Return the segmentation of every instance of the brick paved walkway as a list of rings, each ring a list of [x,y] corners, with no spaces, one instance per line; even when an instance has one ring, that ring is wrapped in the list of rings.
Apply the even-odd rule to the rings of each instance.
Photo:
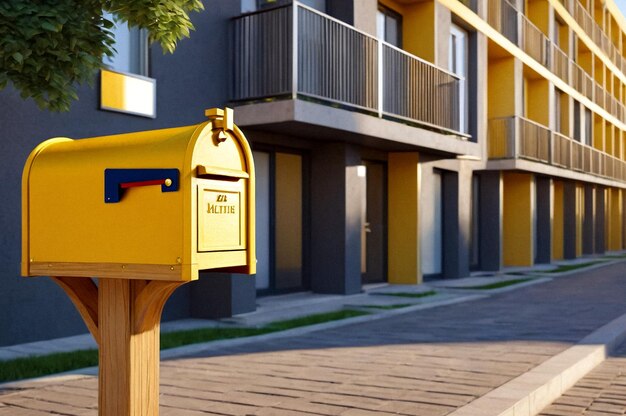
[[[539,416],[609,416],[626,414],[626,344],[624,344],[608,359],[597,367],[545,410]]]
[[[162,363],[161,398],[161,415],[300,415],[384,416],[393,414],[426,416],[445,415],[534,367],[567,348],[594,330],[626,312],[626,264],[623,263],[476,301],[425,310],[376,321],[352,325],[305,335],[256,343],[183,359],[167,360]],[[92,376],[58,382],[27,383],[18,391],[0,391],[0,416],[41,415],[97,415],[97,381]]]

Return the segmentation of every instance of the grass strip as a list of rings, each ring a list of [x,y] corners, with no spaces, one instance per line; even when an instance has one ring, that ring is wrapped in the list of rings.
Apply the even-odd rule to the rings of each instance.
[[[558,273],[575,270],[578,269],[587,267],[598,264],[603,263],[603,261],[599,260],[601,261],[594,261],[583,263],[574,264],[568,265],[563,265],[559,266],[555,269],[547,271],[544,272],[547,273]]]
[[[516,279],[501,281],[483,285],[472,286],[458,287],[448,287],[454,289],[460,289],[483,290],[489,290],[501,288],[506,287],[533,280],[533,278],[524,278],[520,279]]]
[[[385,293],[383,292],[373,293],[373,295],[390,296],[410,298],[421,298],[435,295],[437,291],[428,291],[426,292],[417,293],[411,292],[391,292]]]
[[[359,305],[359,307],[375,309],[386,310],[390,310],[403,308],[411,306],[413,306],[416,304],[395,304],[391,305]]]
[[[318,314],[287,320],[273,322],[264,326],[256,328],[207,328],[161,333],[161,349],[167,349],[197,343],[253,336],[282,331],[290,329],[355,317],[369,314],[367,311],[345,310]],[[4,382],[37,377],[98,365],[98,350],[91,349],[14,359],[15,360],[0,361],[0,382]]]

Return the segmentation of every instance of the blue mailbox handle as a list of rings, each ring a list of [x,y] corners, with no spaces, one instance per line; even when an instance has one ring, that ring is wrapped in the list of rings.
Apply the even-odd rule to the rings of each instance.
[[[104,203],[116,203],[120,201],[124,189],[141,186],[161,185],[161,192],[174,192],[179,190],[179,178],[180,174],[178,169],[115,169],[109,168],[104,171],[105,188],[104,191],[105,194]]]

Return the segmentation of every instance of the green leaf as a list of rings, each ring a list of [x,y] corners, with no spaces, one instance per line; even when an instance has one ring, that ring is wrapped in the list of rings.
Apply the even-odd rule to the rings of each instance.
[[[45,21],[41,23],[41,27],[46,30],[54,32],[56,32],[58,31],[56,26],[47,21]]]
[[[19,63],[19,64],[23,64],[23,55],[21,53],[17,52],[16,52],[12,54],[13,59]]]

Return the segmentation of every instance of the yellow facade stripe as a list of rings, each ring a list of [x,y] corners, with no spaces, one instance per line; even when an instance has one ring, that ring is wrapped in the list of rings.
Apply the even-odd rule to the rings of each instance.
[[[564,208],[563,199],[564,191],[563,182],[559,181],[554,181],[554,196],[552,224],[552,260],[560,260],[564,258]]]
[[[437,0],[466,22],[484,34],[497,44],[517,58],[530,68],[553,83],[556,87],[568,94],[591,110],[617,126],[622,130],[626,130],[626,124],[609,113],[604,109],[580,93],[567,83],[528,55],[516,45],[492,27],[485,21],[466,6],[457,0]]]
[[[577,182],[575,190],[575,197],[576,199],[575,206],[576,211],[575,215],[576,225],[575,223],[576,231],[576,257],[582,256],[583,246],[583,224],[585,212],[584,209],[584,185]]]
[[[533,230],[534,200],[533,196],[534,190],[534,180],[532,174],[512,172],[503,172],[503,260],[504,266],[531,266],[534,261],[534,235]]]
[[[608,218],[609,226],[609,240],[608,249],[612,251],[622,250],[623,215],[622,194],[622,190],[615,188],[611,188],[609,191],[610,198],[609,205],[610,217]]]
[[[390,153],[388,157],[388,215],[388,283],[405,284],[421,284],[421,269],[419,259],[420,248],[419,243],[419,183],[420,179],[418,159],[420,155],[414,153]]]

